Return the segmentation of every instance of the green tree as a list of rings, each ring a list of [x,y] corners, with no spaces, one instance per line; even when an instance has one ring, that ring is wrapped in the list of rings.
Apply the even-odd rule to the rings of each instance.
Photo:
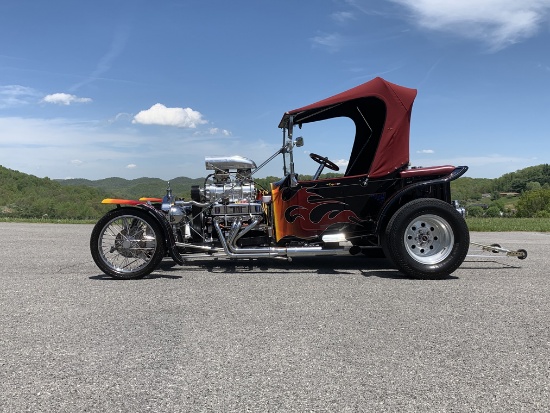
[[[490,217],[500,217],[501,215],[501,211],[499,207],[495,205],[491,205],[485,212],[485,216]]]
[[[526,191],[540,190],[541,189],[541,185],[539,182],[533,181],[529,181],[531,182],[527,182],[525,188]]]
[[[484,211],[482,207],[478,206],[474,206],[467,209],[467,211],[468,215],[472,217],[480,217],[484,215]]]
[[[532,217],[544,215],[544,211],[550,212],[550,189],[541,189],[539,190],[527,191],[523,193],[518,201],[516,208],[517,208],[517,217]]]

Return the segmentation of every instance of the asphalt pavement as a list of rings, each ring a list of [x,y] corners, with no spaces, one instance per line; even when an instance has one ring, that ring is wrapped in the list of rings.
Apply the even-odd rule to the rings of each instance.
[[[92,225],[0,223],[3,241],[0,256],[0,412],[510,412],[550,412],[550,233],[471,233],[472,242],[497,243],[510,250],[527,249],[528,257],[524,260],[490,252],[481,254],[473,247],[460,269],[443,281],[410,280],[392,268],[386,260],[360,256],[256,261],[199,260],[181,267],[166,259],[159,270],[143,280],[119,281],[104,276],[93,263],[88,246]]]

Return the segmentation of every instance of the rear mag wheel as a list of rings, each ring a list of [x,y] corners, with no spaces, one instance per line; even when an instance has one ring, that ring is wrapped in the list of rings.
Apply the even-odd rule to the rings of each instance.
[[[154,271],[164,257],[165,249],[162,232],[155,219],[146,212],[137,208],[122,208],[110,211],[97,222],[91,234],[90,247],[92,256],[96,264],[104,273],[113,277],[125,279],[140,278]]]
[[[409,276],[416,278],[429,278],[434,279],[446,277],[457,269],[463,262],[467,254],[469,246],[469,231],[463,217],[449,204],[441,200],[428,198],[411,201],[400,208],[389,221],[383,238],[384,250],[399,270]]]

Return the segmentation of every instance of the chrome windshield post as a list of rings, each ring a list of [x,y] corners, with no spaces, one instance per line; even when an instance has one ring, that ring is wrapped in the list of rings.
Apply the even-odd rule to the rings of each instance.
[[[293,122],[294,116],[291,115],[289,118],[288,127],[288,139],[286,143],[285,144],[286,150],[289,155],[289,167],[290,169],[289,173],[293,176],[295,172],[294,168],[293,151]]]
[[[283,137],[282,146],[279,152],[283,154],[283,176],[286,176],[288,173],[287,167],[286,150],[286,146],[287,127],[283,128]]]

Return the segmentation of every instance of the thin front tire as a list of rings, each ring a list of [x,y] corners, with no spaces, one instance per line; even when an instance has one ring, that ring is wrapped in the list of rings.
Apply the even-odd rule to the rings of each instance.
[[[125,208],[112,210],[99,220],[92,232],[90,240],[91,253],[95,263],[104,273],[113,277],[123,279],[131,279],[140,278],[149,274],[157,268],[164,256],[165,249],[161,231],[155,220],[146,212],[136,208],[129,209]]]

